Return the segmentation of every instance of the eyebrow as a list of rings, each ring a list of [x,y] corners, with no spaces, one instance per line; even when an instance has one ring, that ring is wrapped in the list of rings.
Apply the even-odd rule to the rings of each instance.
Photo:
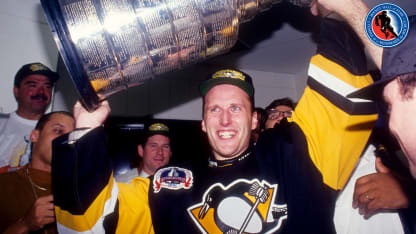
[[[57,127],[55,126],[61,127],[65,127],[65,125],[60,123],[56,123],[51,126],[53,127]]]
[[[244,103],[243,102],[235,103],[236,102],[232,103],[231,102],[230,106],[237,105],[244,105]]]

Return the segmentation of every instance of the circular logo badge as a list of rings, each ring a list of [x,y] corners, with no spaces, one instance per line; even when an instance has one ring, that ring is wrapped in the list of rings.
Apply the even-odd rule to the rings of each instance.
[[[401,43],[406,37],[408,33],[409,29],[409,20],[407,15],[403,9],[398,6],[394,4],[388,3],[384,3],[376,6],[369,11],[365,20],[365,29],[367,36],[372,42],[378,46],[383,47],[392,47],[397,45]]]

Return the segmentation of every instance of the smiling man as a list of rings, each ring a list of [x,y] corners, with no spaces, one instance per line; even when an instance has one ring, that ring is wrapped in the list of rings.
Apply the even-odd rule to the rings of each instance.
[[[169,128],[165,124],[159,123],[154,123],[148,127],[145,137],[144,142],[138,145],[137,148],[138,155],[142,158],[141,166],[138,168],[133,168],[124,174],[121,174],[116,177],[117,182],[121,182],[128,183],[132,181],[135,177],[148,177],[154,174],[156,170],[168,164],[172,155],[170,143]]]
[[[78,130],[54,141],[54,195],[58,225],[61,231],[91,232],[150,233],[334,233],[333,215],[337,191],[343,188],[363,149],[377,117],[373,102],[358,102],[348,99],[344,95],[372,82],[367,72],[365,55],[360,44],[349,27],[333,20],[326,19],[322,22],[317,55],[312,57],[308,73],[308,84],[293,114],[279,131],[270,128],[262,133],[254,150],[250,143],[251,131],[256,128],[257,120],[254,110],[254,88],[251,76],[237,69],[223,69],[210,74],[200,87],[203,103],[203,116],[201,128],[207,135],[211,150],[208,162],[195,161],[183,162],[158,169],[150,179],[136,178],[129,184],[114,182],[102,124],[111,110],[105,100],[94,112],[88,113],[79,103],[73,108]]]
[[[205,97],[204,100],[202,129],[207,135],[215,158],[219,160],[225,160],[234,158],[242,154],[248,147],[251,131],[254,130],[257,124],[257,118],[253,114],[253,107],[250,96],[241,95],[241,89],[233,85],[220,85],[212,88],[211,92],[207,93],[203,93]],[[228,72],[238,74],[238,71],[229,70],[224,72]],[[227,102],[222,101],[227,99]],[[204,89],[205,85],[201,88]]]
[[[30,151],[29,146],[29,135],[36,123],[45,112],[51,101],[53,85],[60,76],[41,63],[33,63],[22,66],[15,76],[13,92],[18,106],[16,111],[8,114],[0,114],[0,172],[4,172],[14,170],[28,163]]]

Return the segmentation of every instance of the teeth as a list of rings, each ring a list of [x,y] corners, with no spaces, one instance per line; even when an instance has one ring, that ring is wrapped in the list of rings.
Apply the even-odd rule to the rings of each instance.
[[[225,138],[227,139],[232,137],[236,134],[234,132],[230,132],[226,131],[228,132],[220,132],[219,135],[221,138]]]

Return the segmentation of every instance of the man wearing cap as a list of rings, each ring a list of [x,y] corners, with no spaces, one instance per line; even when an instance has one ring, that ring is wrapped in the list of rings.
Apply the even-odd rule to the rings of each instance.
[[[413,177],[416,178],[416,148],[415,144],[416,140],[416,123],[414,119],[416,111],[416,16],[409,16],[409,31],[406,38],[398,45],[390,48],[383,48],[376,45],[371,42],[364,31],[365,19],[369,11],[368,6],[361,0],[345,0],[341,1],[323,0],[317,0],[312,4],[316,14],[326,12],[335,12],[351,25],[365,46],[367,51],[374,63],[381,71],[381,79],[373,84],[351,93],[347,97],[365,99],[379,101],[383,100],[388,106],[389,121],[388,126],[391,133],[397,140],[409,163],[410,171]],[[381,198],[389,194],[381,193],[382,189],[378,189],[372,181],[366,181],[367,187],[363,182],[360,189],[354,191],[354,206],[359,207],[361,213],[373,212],[377,209],[385,209],[392,210],[401,208],[398,204],[379,202]],[[400,210],[402,222],[404,227],[410,228],[412,234],[416,229],[416,224],[415,205],[411,204],[410,209],[404,210]]]
[[[154,123],[148,127],[145,137],[144,142],[138,145],[137,149],[138,151],[138,155],[142,158],[142,162],[140,168],[133,168],[126,173],[125,174],[121,174],[116,177],[116,181],[119,182],[130,183],[134,178],[139,177],[144,177],[146,178],[154,174],[156,170],[168,164],[172,155],[170,144],[169,129],[165,124],[159,123]]]
[[[378,47],[371,43],[364,32],[359,33],[360,39],[365,43],[366,47],[379,69],[381,69],[381,79],[373,84],[349,95],[351,97],[359,97],[364,99],[377,100],[383,100],[389,105],[389,129],[398,141],[403,151],[408,159],[411,172],[414,178],[416,178],[416,136],[414,133],[416,130],[416,123],[413,118],[416,114],[416,78],[416,16],[409,16],[409,31],[405,40],[395,47],[387,48]],[[348,20],[347,22],[362,29],[364,24],[365,17],[368,11],[368,7],[360,0],[345,0],[347,8],[341,7],[337,4],[333,4],[329,1],[325,0],[319,2],[329,10],[334,11]]]
[[[16,111],[8,114],[2,114],[0,117],[0,172],[4,172],[16,169],[29,162],[29,135],[36,123],[45,112],[50,103],[51,99],[53,85],[58,78],[58,74],[52,71],[47,67],[40,63],[33,63],[22,66],[15,76],[13,92],[18,106]]]
[[[206,134],[212,150],[208,162],[185,162],[158,169],[150,179],[136,178],[131,184],[115,183],[112,175],[111,164],[105,144],[104,128],[100,127],[110,111],[107,101],[102,102],[96,111],[89,113],[78,104],[73,108],[78,130],[54,141],[53,186],[58,226],[61,231],[140,233],[152,232],[165,233],[334,233],[333,216],[336,194],[346,183],[366,143],[377,117],[374,106],[369,102],[362,102],[352,105],[354,101],[345,97],[346,89],[360,88],[372,82],[367,72],[364,52],[348,27],[332,20],[322,20],[318,53],[311,60],[308,84],[284,131],[266,131],[259,139],[255,150],[250,147],[250,136],[257,123],[254,107],[254,89],[251,77],[243,72],[233,69],[223,69],[212,74],[200,86],[203,102],[203,116],[201,127]]]

